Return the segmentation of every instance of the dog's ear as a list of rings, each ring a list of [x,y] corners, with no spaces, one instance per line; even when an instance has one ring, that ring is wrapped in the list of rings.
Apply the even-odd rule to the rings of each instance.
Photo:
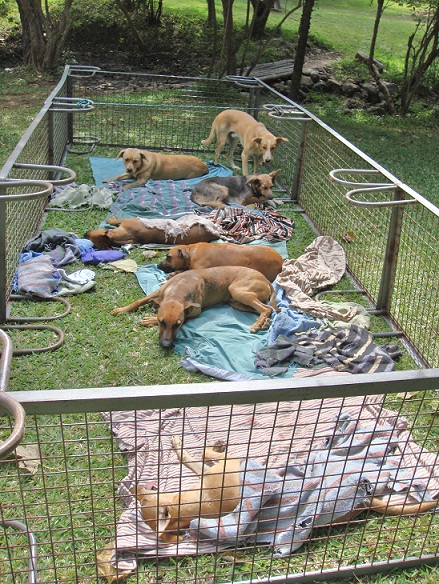
[[[260,137],[256,137],[258,138],[254,138],[253,141],[253,142],[259,146],[261,144],[262,138]]]
[[[157,296],[153,296],[155,297],[151,297],[148,301],[148,303],[152,305],[152,307],[157,311],[160,305],[160,304],[157,299]]]
[[[158,537],[164,532],[165,532],[171,520],[171,514],[168,506],[163,505],[163,506],[159,505],[158,510],[156,529]]]
[[[277,145],[282,142],[287,142],[290,141],[286,138],[282,137],[276,137],[276,143]]]
[[[281,169],[276,169],[278,170],[272,171],[270,174],[270,176],[273,180],[281,171]]]
[[[254,186],[255,188],[260,186],[261,185],[261,181],[257,176],[253,175],[247,179],[246,184],[249,184]]]
[[[140,157],[144,160],[148,159],[147,158],[146,154],[144,153],[146,152],[141,151],[140,153]]]
[[[189,256],[186,248],[184,246],[183,248],[179,248],[178,250],[179,256],[180,254],[182,258],[186,263],[189,262]]]
[[[125,151],[124,149],[120,151],[116,158],[116,160],[119,160],[119,158],[123,157]]]
[[[187,302],[184,308],[185,318],[187,318],[192,315],[199,315],[201,312],[202,306],[198,303],[193,303]]]

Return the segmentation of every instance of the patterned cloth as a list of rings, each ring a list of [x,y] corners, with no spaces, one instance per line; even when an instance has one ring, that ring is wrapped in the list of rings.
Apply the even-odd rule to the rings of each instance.
[[[220,439],[226,442],[229,455],[251,461],[256,475],[248,476],[254,491],[259,483],[258,506],[263,506],[267,522],[258,541],[268,541],[273,534],[269,521],[280,513],[275,495],[282,501],[285,512],[277,523],[275,550],[281,554],[305,540],[313,526],[329,524],[345,516],[349,509],[359,510],[365,501],[369,505],[371,494],[391,506],[416,503],[422,496],[423,500],[436,499],[439,495],[438,454],[429,453],[414,442],[406,420],[399,414],[384,408],[384,395],[373,395],[320,400],[204,407],[170,408],[164,410],[124,411],[102,414],[128,457],[128,473],[120,483],[118,492],[125,507],[118,521],[116,536],[117,554],[112,561],[121,570],[134,570],[139,557],[152,558],[204,553],[216,553],[230,546],[231,540],[199,538],[188,535],[178,544],[164,544],[143,520],[140,505],[130,492],[134,484],[155,484],[162,492],[171,492],[192,485],[196,479],[194,473],[180,464],[171,445],[172,435],[182,436],[184,448],[200,460],[202,449]],[[280,492],[270,478],[261,499],[261,480],[256,480],[258,464],[268,476],[279,475]],[[372,487],[361,481],[358,471],[373,456],[378,461],[374,467],[364,467]],[[302,370],[298,377],[316,376],[316,371]],[[334,371],[320,370],[319,375],[337,375]],[[252,512],[249,508],[247,519],[241,518],[250,526]],[[272,497],[270,505],[265,498],[271,488]],[[331,463],[331,472],[325,472],[326,461]],[[337,490],[337,482],[344,488]]]
[[[398,444],[397,432],[392,424],[384,424],[379,427],[372,421],[363,425],[347,413],[341,412],[333,434],[313,452],[304,464],[288,466],[282,479],[262,467],[258,469],[253,461],[246,461],[242,464],[241,479],[242,488],[241,501],[234,511],[218,519],[197,518],[191,522],[189,530],[191,536],[196,539],[209,539],[233,545],[244,535],[248,537],[257,530],[256,539],[257,543],[271,543],[276,555],[289,555],[310,538],[313,528],[350,519],[371,505],[372,499],[384,494],[404,492],[419,503],[433,501],[424,481],[414,481],[412,471],[399,467],[399,458],[395,456]]]
[[[236,243],[243,244],[260,239],[264,239],[268,241],[278,241],[290,239],[293,233],[294,227],[294,221],[282,216],[274,209],[260,205],[256,205],[256,209],[251,209],[244,206],[230,206],[212,211],[205,216],[217,225],[222,239]]]
[[[292,306],[303,312],[316,318],[321,318],[325,317],[347,321],[351,320],[357,311],[355,307],[340,312],[334,307],[312,299],[311,296],[317,291],[337,283],[344,275],[346,268],[346,259],[344,249],[331,236],[320,236],[313,241],[299,258],[285,261],[281,273],[277,276],[276,281],[285,291]]]
[[[307,367],[329,366],[338,371],[346,371],[350,373],[368,373],[392,371],[394,367],[394,360],[401,355],[401,351],[394,345],[376,345],[370,332],[363,328],[353,324],[350,328],[327,330],[315,329],[305,333],[295,334],[290,338],[280,334],[273,344],[262,349],[256,353],[255,365],[263,370],[265,374],[272,376],[283,372],[287,369],[290,362],[297,363]]]

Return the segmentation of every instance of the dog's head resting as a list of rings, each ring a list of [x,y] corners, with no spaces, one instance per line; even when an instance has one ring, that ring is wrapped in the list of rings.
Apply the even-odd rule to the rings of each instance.
[[[176,246],[168,251],[165,260],[158,265],[159,269],[163,270],[164,272],[169,273],[175,271],[182,271],[190,269],[190,259],[188,251],[189,247],[188,245],[179,245],[181,246]]]
[[[138,172],[147,164],[147,154],[146,152],[136,148],[128,148],[121,150],[115,160],[122,158],[125,168],[126,172],[131,174],[135,177]]]
[[[156,532],[159,538],[167,529],[172,518],[170,510],[171,500],[172,495],[164,493],[159,494],[159,490],[148,490],[141,486],[136,486],[131,492],[136,497],[140,504],[143,518],[150,528]]]
[[[273,199],[272,186],[273,188],[275,177],[281,172],[281,168],[268,174],[264,174],[252,175],[247,178],[246,184],[250,185],[257,200],[256,202],[264,202]]]
[[[157,319],[159,327],[159,343],[162,348],[169,348],[173,346],[177,332],[183,324],[187,318],[192,318],[201,314],[201,305],[198,303],[177,301],[177,300],[168,299],[161,302],[157,312]]]
[[[280,143],[284,142],[288,142],[288,138],[279,137],[275,137],[272,133],[268,133],[261,136],[254,138],[252,142],[253,150],[258,153],[261,158],[263,163],[267,163],[271,162],[273,153],[276,148]]]
[[[93,229],[95,230],[90,230],[85,233],[83,237],[92,241],[93,245],[96,249],[100,249],[107,250],[112,248],[112,242],[108,235],[108,230],[104,229]]]

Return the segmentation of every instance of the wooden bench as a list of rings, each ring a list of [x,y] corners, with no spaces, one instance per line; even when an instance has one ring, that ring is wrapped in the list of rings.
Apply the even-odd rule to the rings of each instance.
[[[291,59],[287,59],[275,62],[258,64],[250,72],[249,76],[258,78],[264,81],[267,81],[291,77],[293,70],[294,61]],[[247,75],[248,67],[244,69],[243,76]],[[236,74],[240,74],[239,70]]]

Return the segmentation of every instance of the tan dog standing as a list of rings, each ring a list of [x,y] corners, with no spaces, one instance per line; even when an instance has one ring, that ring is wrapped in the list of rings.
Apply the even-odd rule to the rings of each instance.
[[[262,273],[271,283],[282,270],[283,260],[280,254],[271,247],[260,245],[243,246],[231,243],[196,243],[187,245],[179,245],[169,250],[164,261],[157,266],[166,273],[177,272],[193,269],[203,269],[218,266],[243,266],[254,269]]]
[[[106,220],[108,224],[117,226],[113,229],[104,229],[100,228],[87,231],[83,236],[92,241],[95,248],[100,249],[107,249],[128,244],[139,244],[139,245],[151,243],[164,244],[190,244],[198,242],[207,242],[218,238],[218,233],[214,230],[210,230],[201,221],[185,229],[181,229],[181,235],[172,236],[169,231],[159,226],[163,221],[162,219],[156,220],[152,219],[147,222],[151,225],[148,226],[138,218],[133,218],[117,219],[114,215]],[[157,227],[153,227],[154,222],[157,222]]]
[[[135,148],[127,148],[120,151],[116,159],[117,160],[122,157],[126,172],[115,177],[106,179],[102,182],[112,182],[118,180],[123,180],[133,178],[137,180],[124,186],[123,189],[128,189],[144,185],[149,179],[156,180],[176,180],[196,178],[208,173],[208,167],[205,163],[195,156],[189,155],[169,155],[152,152]]]
[[[124,307],[114,309],[110,314],[115,315],[122,314],[136,310],[147,303],[151,303],[157,310],[157,317],[145,317],[142,321],[143,326],[152,326],[159,325],[159,343],[162,348],[169,348],[173,345],[177,332],[186,320],[198,317],[203,309],[220,303],[227,302],[235,309],[259,314],[258,320],[250,327],[250,332],[254,333],[269,328],[272,310],[280,311],[276,303],[275,292],[271,283],[259,272],[250,268],[235,266],[222,266],[196,270],[191,270],[180,273],[164,283],[160,288],[151,294]],[[268,300],[272,306],[267,305]]]
[[[241,156],[242,162],[242,173],[245,177],[249,174],[248,167],[248,162],[251,157],[254,161],[254,173],[258,172],[260,163],[270,163],[274,151],[281,142],[288,142],[288,138],[278,137],[274,136],[263,124],[245,112],[238,110],[223,110],[213,121],[210,134],[208,138],[201,142],[205,145],[210,145],[216,136],[217,143],[215,151],[215,164],[218,164],[220,154],[227,142],[228,144],[228,159],[229,163],[232,168],[238,168],[234,163],[233,156],[238,142],[240,142],[243,148]]]
[[[226,457],[223,444],[217,444],[204,450],[203,461],[195,461],[183,447],[180,437],[172,437],[172,445],[180,462],[199,476],[201,480],[182,491],[171,493],[161,493],[157,490],[148,490],[141,486],[137,486],[132,492],[140,502],[143,517],[146,523],[156,532],[158,537],[165,543],[174,543],[182,540],[182,536],[178,534],[189,527],[191,520],[197,517],[216,518],[229,513],[239,504],[241,492],[240,477],[240,459]],[[208,466],[204,461],[215,461],[212,466]]]

